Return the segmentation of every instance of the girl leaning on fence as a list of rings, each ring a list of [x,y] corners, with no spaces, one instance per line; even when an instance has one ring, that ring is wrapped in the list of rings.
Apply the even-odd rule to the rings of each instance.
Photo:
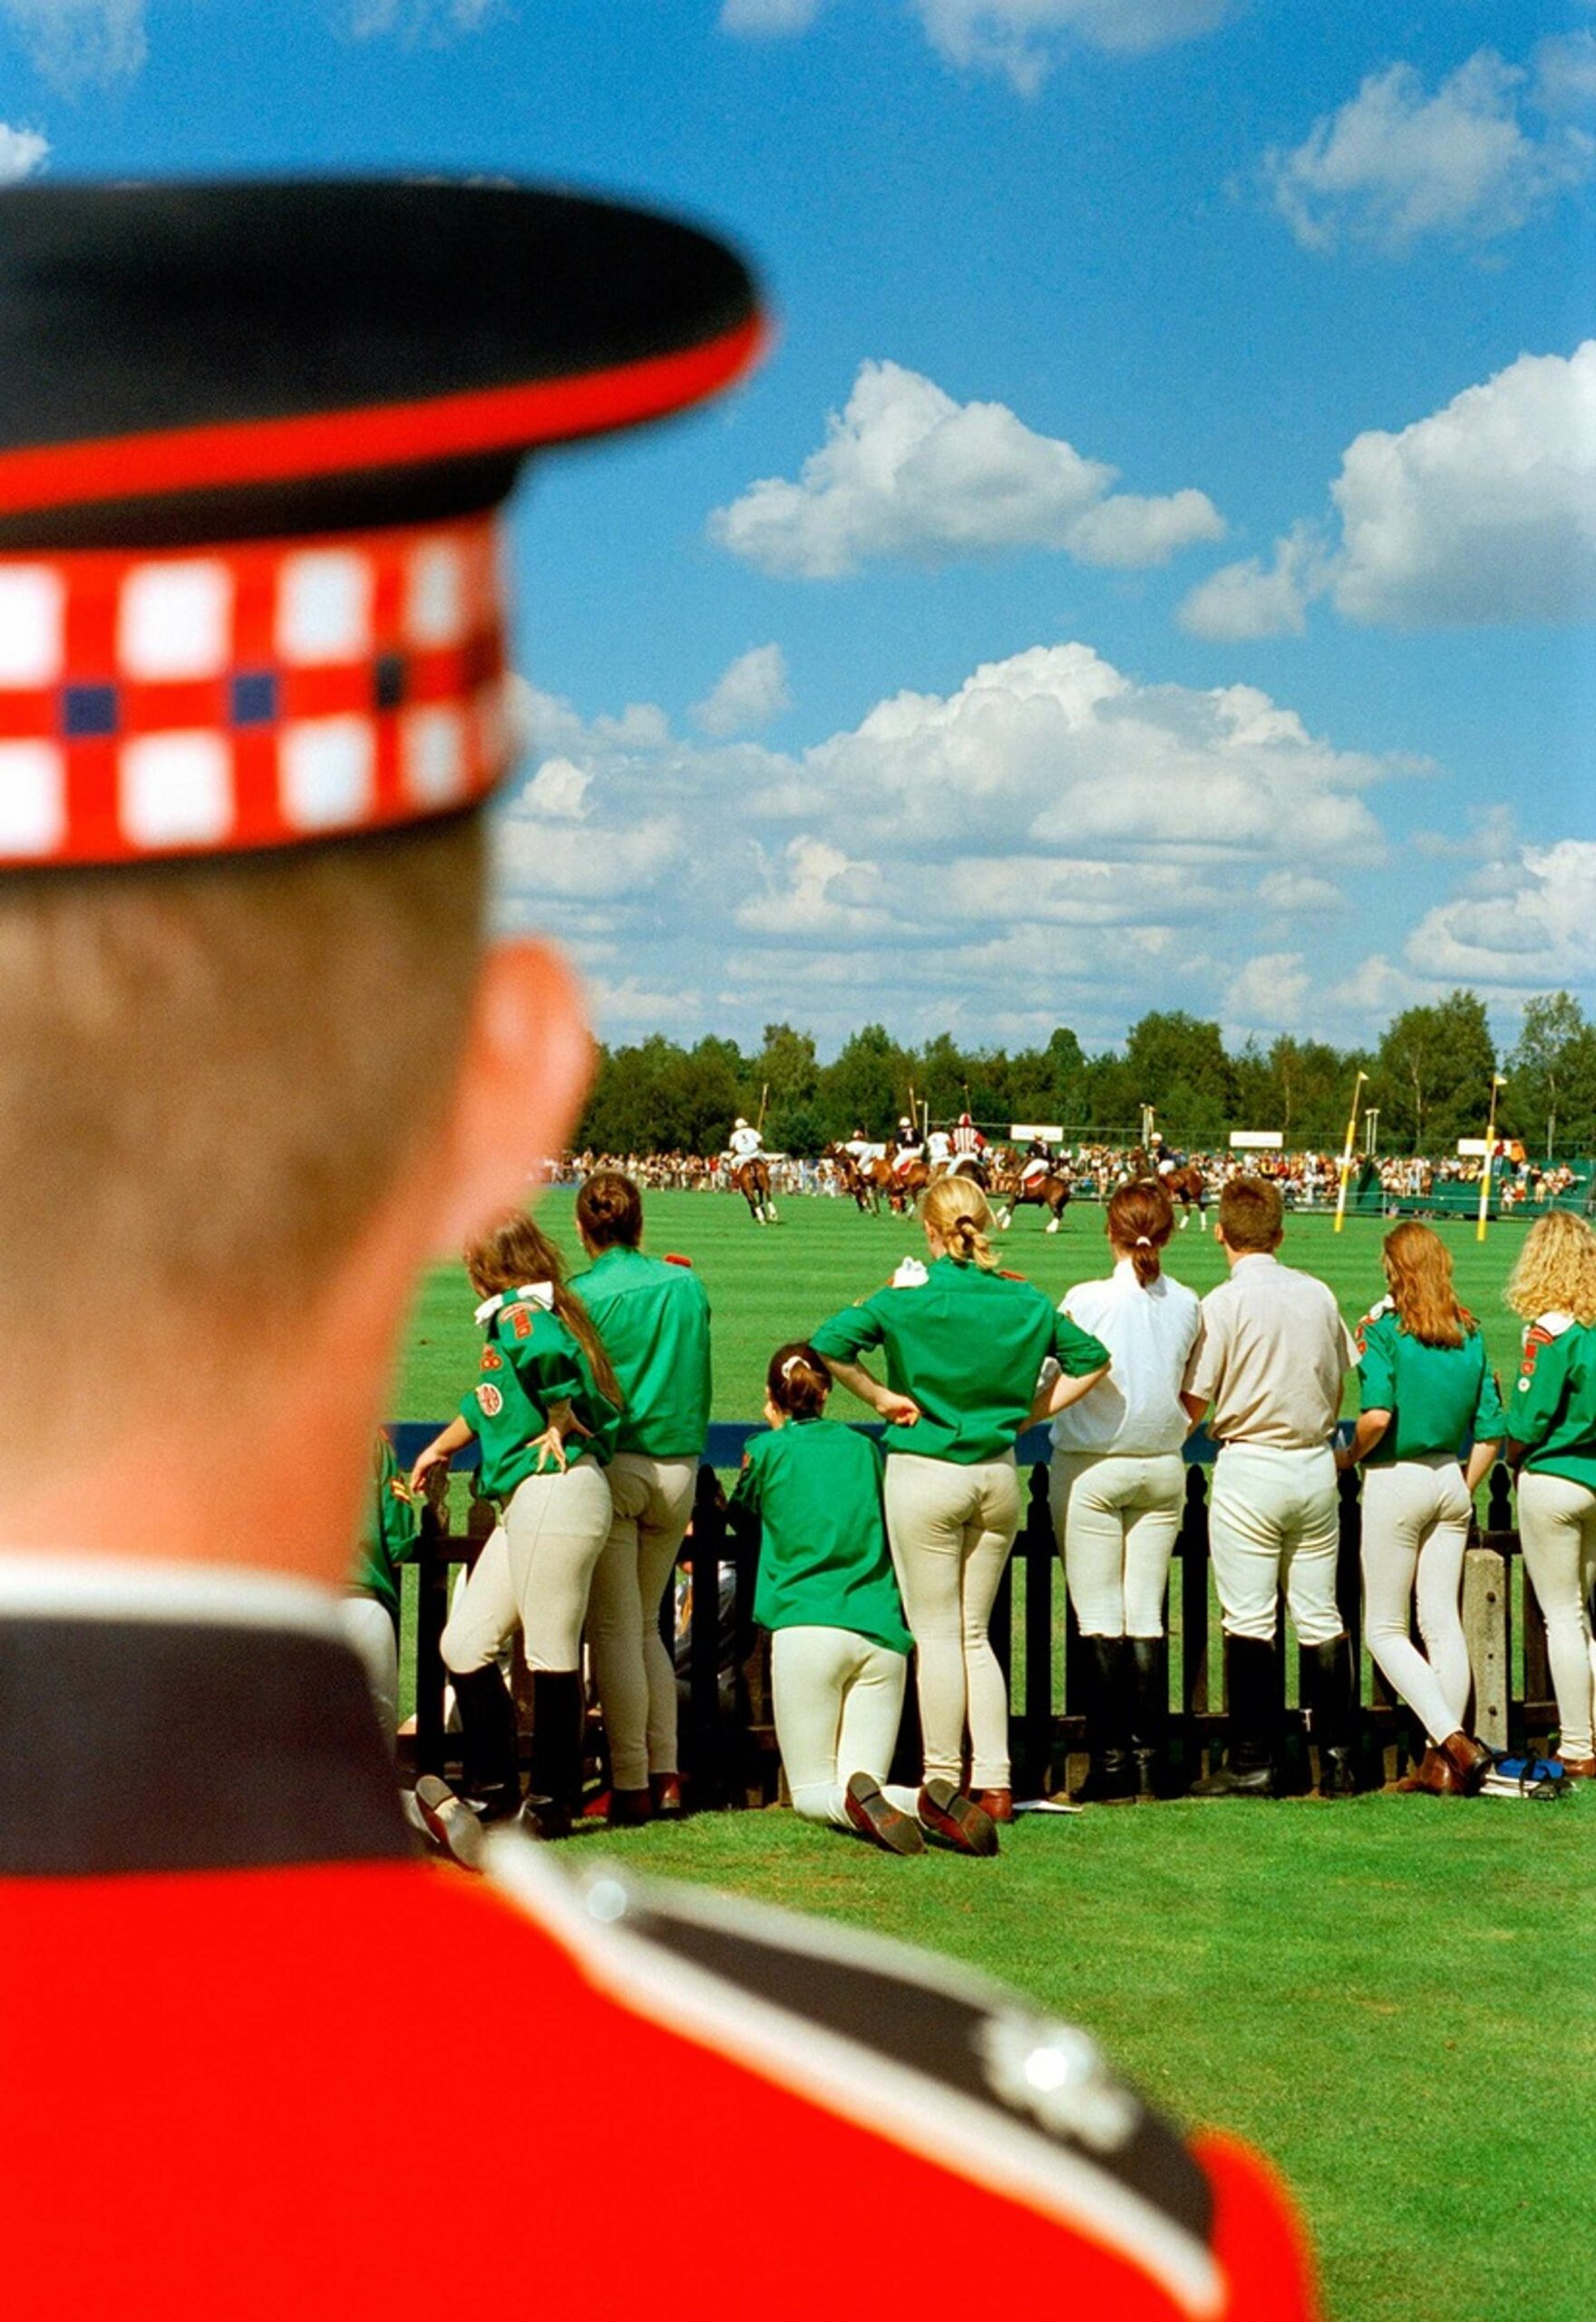
[[[1077,1799],[1108,1802],[1160,1797],[1168,1788],[1168,1672],[1163,1609],[1169,1569],[1185,1502],[1182,1448],[1190,1422],[1180,1395],[1189,1361],[1202,1336],[1201,1305],[1193,1291],[1163,1274],[1160,1255],[1174,1227],[1172,1204],[1162,1186],[1146,1180],[1122,1187],[1107,1204],[1105,1225],[1114,1269],[1109,1278],[1079,1283],[1067,1293],[1058,1311],[1111,1351],[1112,1374],[1096,1390],[1064,1410],[1053,1421],[1050,1498],[1055,1530],[1086,1655],[1088,1778]]]
[[[1455,1296],[1451,1254],[1431,1227],[1407,1220],[1386,1235],[1382,1254],[1388,1294],[1365,1317],[1357,1332],[1361,1410],[1351,1441],[1335,1454],[1339,1469],[1364,1464],[1361,1554],[1369,1650],[1383,1673],[1424,1725],[1427,1746],[1421,1764],[1396,1787],[1435,1795],[1476,1791],[1492,1764],[1491,1751],[1465,1728],[1472,1675],[1460,1613],[1462,1575],[1475,1489],[1494,1464],[1505,1423],[1478,1323]],[[1416,1582],[1422,1653],[1408,1637]]]
[[[659,1632],[659,1607],[691,1517],[711,1401],[710,1308],[702,1283],[685,1259],[655,1259],[642,1253],[643,1210],[637,1185],[620,1172],[601,1169],[586,1180],[576,1200],[576,1224],[589,1264],[573,1283],[602,1339],[625,1399],[608,1474],[612,1503],[611,1527],[592,1577],[587,1633],[611,1763],[608,1817],[612,1825],[636,1824],[680,1808],[676,1671]]]
[[[568,1832],[581,1788],[583,1711],[579,1646],[593,1570],[611,1528],[612,1507],[607,1475],[621,1397],[613,1369],[582,1302],[566,1287],[560,1253],[531,1219],[514,1212],[464,1254],[485,1339],[476,1383],[462,1400],[459,1416],[420,1454],[411,1473],[412,1487],[474,1436],[482,1451],[480,1489],[498,1506],[499,1522],[454,1604],[441,1643],[459,1707],[466,1788],[482,1820],[502,1820],[520,1806],[517,1720],[496,1659],[519,1624],[532,1684],[532,1775],[522,1823],[536,1837]],[[475,1835],[435,1776],[417,1784],[416,1796],[434,1839],[475,1867]]]
[[[907,1261],[887,1288],[827,1320],[812,1339],[834,1377],[886,1420],[885,1513],[892,1555],[915,1644],[927,1790],[944,1784],[986,1822],[1011,1818],[1007,1687],[987,1635],[990,1611],[1021,1520],[1022,1498],[1013,1447],[1026,1426],[1066,1409],[1106,1374],[1109,1350],[1054,1308],[1041,1290],[997,1268],[987,1199],[968,1179],[945,1176],[926,1189],[920,1211],[930,1263]],[[863,1368],[860,1357],[879,1347],[886,1359],[885,1384]],[[961,1793],[966,1723],[970,1742],[969,1801]],[[1059,1371],[1044,1388],[1041,1371],[1050,1355]]]
[[[1549,1659],[1560,1723],[1559,1755],[1567,1774],[1596,1781],[1596,1652],[1592,1645],[1590,1601],[1596,1576],[1596,1234],[1571,1212],[1552,1211],[1531,1228],[1508,1286],[1508,1302],[1526,1322],[1522,1368],[1507,1413],[1512,1457],[1519,1460],[1518,1512],[1525,1567],[1545,1617]]]
[[[793,1805],[799,1815],[855,1831],[896,1855],[920,1853],[924,1846],[917,1792],[885,1787],[901,1717],[910,1640],[887,1545],[881,1508],[882,1454],[871,1437],[824,1417],[832,1379],[814,1348],[800,1341],[779,1348],[769,1365],[764,1412],[771,1432],[752,1439],[732,1496],[732,1508],[757,1515],[762,1527],[754,1613],[772,1635],[772,1675],[776,1736]]]

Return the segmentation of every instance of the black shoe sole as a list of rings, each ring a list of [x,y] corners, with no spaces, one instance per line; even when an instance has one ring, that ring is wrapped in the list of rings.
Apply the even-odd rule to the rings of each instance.
[[[871,1776],[855,1773],[846,1785],[845,1800],[851,1825],[858,1833],[885,1850],[901,1858],[924,1853],[927,1839],[919,1823],[892,1805]]]
[[[920,1820],[922,1831],[929,1844],[974,1857],[993,1858],[1000,1852],[998,1828],[989,1816],[949,1781],[939,1778],[925,1784],[920,1791]]]

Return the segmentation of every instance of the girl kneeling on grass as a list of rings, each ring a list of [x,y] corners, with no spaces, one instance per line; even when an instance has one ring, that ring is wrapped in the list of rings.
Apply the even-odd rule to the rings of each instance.
[[[756,1619],[773,1633],[772,1665],[775,1731],[793,1807],[801,1816],[854,1830],[896,1855],[923,1851],[916,1791],[883,1786],[899,1732],[910,1644],[886,1541],[881,1505],[882,1454],[871,1438],[822,1416],[832,1381],[812,1346],[794,1341],[778,1350],[769,1367],[764,1413],[772,1431],[751,1441],[731,1503],[759,1517],[763,1528],[754,1606]]]

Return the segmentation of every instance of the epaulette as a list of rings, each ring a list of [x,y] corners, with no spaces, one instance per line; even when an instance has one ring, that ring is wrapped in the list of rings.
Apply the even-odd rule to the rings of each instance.
[[[1027,1278],[1019,1273],[1012,1270],[1005,1269],[998,1269],[998,1278],[1014,1282],[1024,1282]]]
[[[693,1262],[688,1256],[668,1252],[664,1254],[664,1263],[671,1265],[691,1270]]]
[[[1395,1301],[1389,1294],[1380,1300],[1361,1317],[1354,1330],[1354,1340],[1360,1354],[1366,1350],[1366,1334],[1369,1327],[1388,1313],[1395,1311]]]
[[[1523,1333],[1519,1391],[1528,1390],[1541,1350],[1553,1342],[1572,1326],[1573,1317],[1561,1310],[1550,1310],[1526,1326]]]
[[[637,1882],[611,1862],[573,1879],[534,1842],[506,1832],[490,1844],[489,1877],[570,1956],[586,1980],[618,2005],[729,2060],[795,2097],[1115,2251],[1156,2281],[1192,2320],[1221,2312],[1225,2285],[1212,2249],[1214,2200],[1208,2176],[1177,2133],[1118,2078],[1086,2034],[961,1967],[856,1929],[793,1916],[704,1888]]]

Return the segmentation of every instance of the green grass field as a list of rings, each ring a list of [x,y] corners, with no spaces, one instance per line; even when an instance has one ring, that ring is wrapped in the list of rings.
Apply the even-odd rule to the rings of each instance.
[[[782,1202],[775,1227],[754,1227],[742,1201],[725,1195],[662,1194],[648,1197],[645,1245],[657,1254],[671,1250],[691,1257],[706,1283],[715,1311],[715,1418],[757,1420],[765,1365],[776,1344],[812,1330],[829,1313],[880,1287],[902,1255],[925,1250],[915,1219],[861,1216],[850,1203],[810,1197]],[[448,1416],[472,1377],[481,1341],[471,1317],[474,1301],[461,1268],[443,1266],[427,1277],[413,1318],[391,1416],[413,1420]],[[1289,1216],[1282,1258],[1324,1278],[1351,1323],[1383,1293],[1380,1220],[1353,1218],[1338,1237],[1328,1215]],[[1505,1382],[1516,1367],[1518,1324],[1503,1302],[1503,1289],[1524,1230],[1516,1224],[1493,1225],[1483,1247],[1471,1223],[1441,1227],[1454,1254],[1459,1293],[1480,1317],[1493,1361]],[[1101,1208],[1082,1203],[1066,1210],[1061,1232],[1049,1237],[1036,1210],[1021,1211],[1002,1244],[1002,1261],[1057,1297],[1074,1282],[1108,1269]],[[1202,1293],[1222,1277],[1224,1259],[1196,1220],[1169,1245],[1169,1271]],[[572,1222],[573,1195],[564,1189],[547,1195],[539,1214],[576,1263],[581,1260]]]
[[[969,1960],[1089,2028],[1154,2098],[1183,2121],[1217,2122],[1256,2140],[1292,2181],[1320,2253],[1333,2322],[1588,2322],[1596,2307],[1596,2220],[1581,2188],[1596,2140],[1596,1787],[1555,1808],[1377,1796],[1333,1804],[1179,1805],[1020,1822],[998,1862],[893,1861],[778,1811],[704,1815],[682,1825],[573,1842],[575,1859],[607,1843],[644,1868],[850,1919]],[[837,1202],[788,1201],[775,1229],[757,1229],[732,1198],[676,1195],[649,1201],[647,1246],[692,1256],[715,1307],[715,1416],[757,1418],[765,1361],[774,1345],[881,1283],[918,1239],[913,1220],[866,1219]],[[464,1273],[451,1266],[426,1281],[413,1318],[393,1415],[416,1420],[445,1417],[474,1372],[478,1343]],[[1352,1321],[1381,1293],[1378,1222],[1292,1218],[1283,1255],[1324,1277]],[[1515,1368],[1517,1327],[1501,1295],[1523,1229],[1494,1226],[1483,1252],[1465,1224],[1446,1227],[1461,1293],[1481,1316],[1493,1360],[1505,1378]],[[1026,1212],[1005,1240],[1004,1261],[1055,1293],[1106,1265],[1100,1210],[1082,1205],[1053,1238]],[[1221,1277],[1221,1255],[1195,1223],[1171,1244],[1170,1271],[1202,1291]],[[574,1254],[569,1194],[546,1200],[542,1217]]]

